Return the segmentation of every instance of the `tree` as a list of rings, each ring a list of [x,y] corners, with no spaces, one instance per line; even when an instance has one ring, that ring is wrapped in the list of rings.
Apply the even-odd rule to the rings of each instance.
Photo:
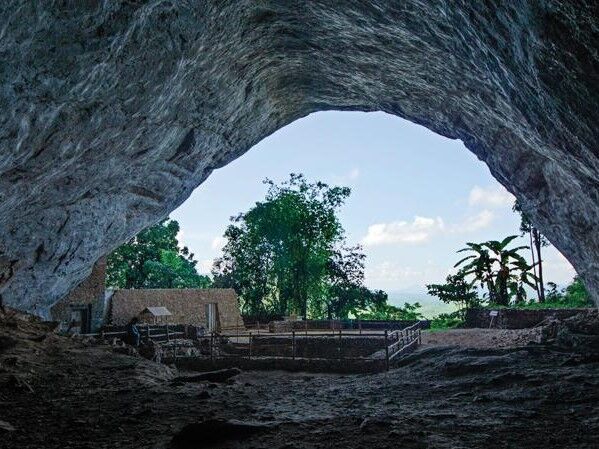
[[[523,285],[526,284],[535,287],[534,281],[535,277],[529,272],[532,268],[518,252],[523,249],[528,249],[527,245],[509,249],[508,245],[518,236],[512,235],[500,241],[492,240],[481,243],[467,243],[467,247],[457,252],[469,251],[474,253],[458,261],[454,267],[462,266],[463,277],[472,276],[472,285],[477,283],[488,289],[490,303],[509,306],[510,298],[515,295],[519,301],[524,293]]]
[[[539,302],[545,302],[545,290],[543,278],[543,269],[541,248],[549,246],[550,244],[548,240],[532,223],[529,218],[522,209],[521,204],[516,200],[513,207],[514,211],[519,213],[521,218],[520,230],[522,236],[528,233],[530,241],[530,246],[532,261],[533,273],[535,277],[535,290],[536,290]]]
[[[386,300],[377,302],[372,305],[366,310],[358,313],[357,318],[365,320],[396,320],[415,321],[423,319],[423,317],[419,310],[421,306],[418,302],[411,304],[406,302],[403,306],[395,306],[388,304]]]
[[[178,222],[174,220],[166,220],[144,230],[132,239],[115,250],[107,257],[107,285],[116,288],[208,288],[211,282],[208,277],[198,274],[195,267],[197,262],[186,246],[180,249],[177,237],[180,228]]]
[[[309,183],[302,175],[292,174],[288,180],[278,185],[269,180],[264,181],[268,188],[265,200],[257,203],[248,211],[232,218],[232,223],[223,234],[227,241],[223,249],[223,256],[215,261],[212,271],[215,285],[235,288],[240,298],[243,313],[251,315],[288,315],[294,313],[315,318],[346,318],[355,311],[378,299],[376,292],[372,292],[363,286],[364,255],[359,247],[345,246],[344,231],[337,216],[338,211],[350,194],[350,189],[346,187],[332,187],[320,182]]]
[[[480,305],[481,301],[472,283],[465,279],[466,275],[463,271],[459,271],[456,275],[447,275],[445,284],[430,284],[426,285],[429,295],[438,297],[442,301],[446,303],[454,303],[458,304],[460,314],[463,320],[465,310]]]

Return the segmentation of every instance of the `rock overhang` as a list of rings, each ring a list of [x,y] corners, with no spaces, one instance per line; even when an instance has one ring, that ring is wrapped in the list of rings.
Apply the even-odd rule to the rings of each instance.
[[[88,275],[95,260],[181,204],[213,170],[233,160],[263,138],[296,119],[319,110],[385,111],[425,126],[444,136],[461,139],[489,168],[494,177],[520,199],[526,212],[581,274],[596,301],[599,297],[599,92],[599,6],[589,1],[499,2],[495,4],[415,1],[334,2],[321,0],[290,3],[280,0],[171,3],[163,1],[46,4],[15,0],[0,5],[0,49],[6,62],[0,70],[2,116],[0,122],[0,291],[8,304],[40,314]]]

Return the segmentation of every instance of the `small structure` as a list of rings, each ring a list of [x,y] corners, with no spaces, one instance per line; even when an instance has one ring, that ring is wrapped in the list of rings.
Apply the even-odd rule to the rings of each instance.
[[[168,317],[172,316],[172,313],[165,307],[147,307],[140,313],[139,318],[142,323],[153,324],[168,324]]]
[[[127,324],[134,317],[139,317],[146,309],[155,308],[166,308],[169,313],[169,324],[182,324],[202,327],[208,332],[234,333],[239,329],[244,329],[243,322],[239,309],[237,295],[233,289],[221,289],[212,288],[208,289],[123,289],[115,290],[112,296],[110,311],[106,321],[113,325],[119,326]]]
[[[161,323],[191,325],[202,328],[208,332],[232,333],[245,329],[239,309],[237,295],[233,289],[129,289],[109,290],[105,289],[106,261],[103,257],[97,262],[90,276],[69,294],[50,309],[49,319],[60,322],[60,328],[71,333],[84,333],[97,332],[105,325],[125,326],[132,318],[137,317],[149,324]]]

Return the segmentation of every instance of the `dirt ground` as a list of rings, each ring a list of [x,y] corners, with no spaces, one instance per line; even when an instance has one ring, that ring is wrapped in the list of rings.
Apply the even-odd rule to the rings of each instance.
[[[596,343],[597,325],[578,326],[575,333],[556,326],[552,333],[558,337],[555,344],[526,344],[532,339],[523,332],[467,330],[425,334],[423,347],[390,371],[375,375],[331,375],[277,372],[244,372],[222,383],[173,381],[181,372],[136,356],[118,353],[110,346],[56,336],[47,327],[14,318],[0,318],[0,448],[191,448],[201,447],[290,449],[331,448],[599,448],[599,352],[588,348]]]

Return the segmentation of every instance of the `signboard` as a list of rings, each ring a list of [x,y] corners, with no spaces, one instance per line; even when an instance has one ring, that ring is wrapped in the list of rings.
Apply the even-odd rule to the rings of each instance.
[[[497,311],[490,311],[489,314],[490,317],[497,317],[499,312]]]

